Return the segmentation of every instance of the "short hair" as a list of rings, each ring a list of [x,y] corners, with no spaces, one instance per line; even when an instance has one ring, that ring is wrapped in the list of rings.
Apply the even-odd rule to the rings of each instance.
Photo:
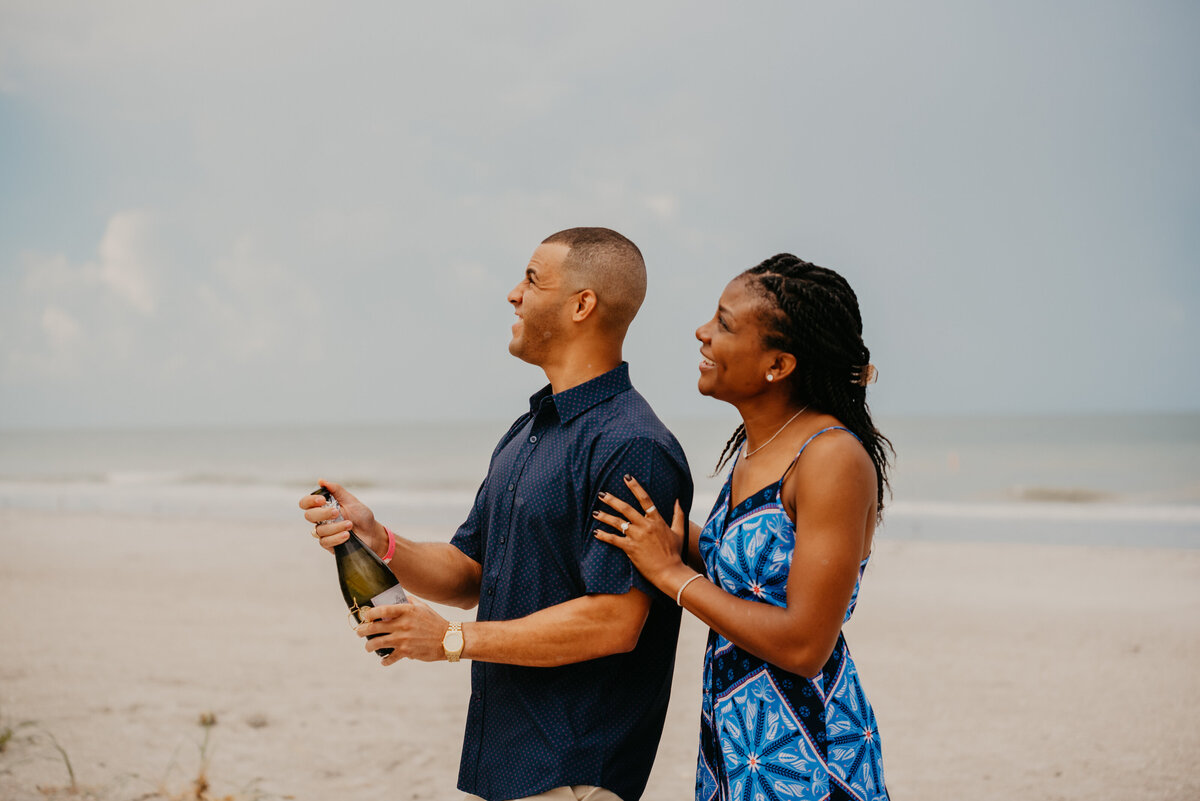
[[[606,328],[623,333],[633,320],[644,299],[646,291],[646,269],[641,251],[631,240],[614,230],[600,227],[578,227],[557,232],[543,240],[543,244],[563,244],[570,249],[563,262],[564,272],[579,289],[592,289],[597,297],[600,321]]]

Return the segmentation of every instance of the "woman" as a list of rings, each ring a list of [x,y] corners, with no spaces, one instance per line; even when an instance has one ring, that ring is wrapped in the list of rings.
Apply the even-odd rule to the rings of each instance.
[[[624,550],[643,575],[711,628],[705,661],[697,799],[887,799],[874,715],[867,701],[840,629],[852,613],[884,498],[890,443],[873,427],[864,390],[873,377],[855,293],[839,274],[782,253],[739,275],[724,289],[715,317],[696,331],[701,347],[699,392],[735,405],[743,420],[721,454],[718,470],[732,457],[734,464],[704,528],[692,525],[688,537],[678,502],[670,528],[633,477],[625,477],[642,508],[638,510],[611,495],[600,498],[616,513],[596,512],[597,520],[624,532],[624,537],[597,528],[596,537]],[[680,559],[681,550],[702,574]]]

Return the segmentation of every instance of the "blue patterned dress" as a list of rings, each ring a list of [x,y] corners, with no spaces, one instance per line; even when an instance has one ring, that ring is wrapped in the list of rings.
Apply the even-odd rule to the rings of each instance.
[[[875,715],[862,690],[854,663],[841,633],[831,655],[819,675],[811,679],[790,673],[744,651],[710,630],[704,669],[700,751],[697,774],[697,798],[701,801],[887,801]],[[709,579],[735,596],[783,607],[795,540],[795,527],[785,511],[780,495],[783,478],[730,509],[732,469],[698,541]],[[857,580],[844,620],[850,619],[860,587]],[[811,436],[799,453],[818,435],[839,427],[830,427]],[[859,580],[868,561],[864,559],[859,568]]]

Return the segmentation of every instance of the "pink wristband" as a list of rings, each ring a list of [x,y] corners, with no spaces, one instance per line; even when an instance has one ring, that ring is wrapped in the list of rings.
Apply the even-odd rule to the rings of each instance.
[[[391,529],[384,526],[388,537],[388,547],[386,552],[382,559],[385,564],[389,564],[394,555],[396,544],[396,539],[394,534]]]

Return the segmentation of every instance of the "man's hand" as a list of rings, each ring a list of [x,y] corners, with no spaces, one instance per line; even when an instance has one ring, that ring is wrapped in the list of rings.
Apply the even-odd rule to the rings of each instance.
[[[387,549],[378,547],[379,527],[371,509],[338,484],[322,480],[318,483],[331,493],[340,506],[344,520],[336,523],[327,522],[337,517],[338,511],[324,508],[326,500],[318,495],[306,495],[300,499],[299,504],[307,521],[314,524],[313,535],[326,550],[332,552],[334,546],[346,542],[352,529],[378,554]]]
[[[365,621],[355,629],[360,637],[369,637],[376,634],[381,635],[367,641],[365,648],[371,652],[388,647],[394,648],[393,652],[381,660],[381,665],[388,666],[404,658],[430,662],[445,660],[445,651],[442,644],[449,623],[429,606],[411,595],[410,603],[367,608],[361,612]]]

